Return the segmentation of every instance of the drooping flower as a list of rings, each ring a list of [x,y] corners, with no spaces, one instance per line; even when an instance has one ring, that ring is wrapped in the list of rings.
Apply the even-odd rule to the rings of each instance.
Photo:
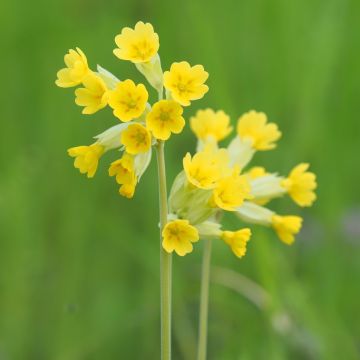
[[[218,142],[222,140],[229,135],[232,130],[232,126],[230,126],[230,118],[224,111],[220,110],[216,112],[211,109],[206,109],[204,110],[198,110],[195,116],[190,118],[190,125],[192,130],[195,134],[199,140],[205,141],[210,138]]]
[[[65,88],[79,85],[90,71],[88,65],[87,59],[84,53],[77,46],[76,50],[70,49],[68,53],[64,56],[64,60],[66,67],[58,71],[57,75],[57,79],[55,82],[57,86]]]
[[[121,143],[125,146],[126,150],[129,154],[135,154],[144,153],[148,151],[151,146],[151,137],[150,133],[147,128],[142,125],[138,123],[134,123],[130,125],[129,124],[128,128],[121,133]]]
[[[293,243],[295,239],[295,235],[300,231],[302,223],[302,218],[298,216],[281,216],[267,208],[256,204],[251,202],[245,201],[241,206],[236,209],[236,215],[242,220],[250,223],[262,225],[267,226],[271,226],[275,231],[280,239],[285,243],[289,245]]]
[[[281,240],[285,243],[289,245],[293,243],[295,239],[294,235],[300,231],[302,223],[302,218],[298,216],[284,216],[274,215],[272,218],[272,225],[277,234]]]
[[[90,72],[84,78],[82,82],[84,86],[83,88],[79,88],[75,90],[76,100],[75,98],[75,103],[80,106],[84,106],[84,109],[82,111],[83,114],[92,114],[103,108],[107,105],[107,88],[104,82],[101,77],[95,74]]]
[[[213,199],[216,206],[224,210],[229,211],[235,211],[237,207],[241,206],[244,200],[252,198],[250,185],[247,179],[244,175],[240,175],[238,171],[235,170],[232,174],[219,180],[213,192]]]
[[[203,65],[196,65],[191,67],[188,62],[183,61],[181,62],[176,62],[171,65],[170,70],[164,73],[164,87],[171,93],[171,97],[182,105],[184,106],[188,106],[192,100],[201,99],[208,90],[208,86],[204,84],[209,75],[204,69]]]
[[[216,149],[207,148],[202,151],[197,153],[192,158],[189,152],[187,153],[183,160],[183,167],[189,182],[196,187],[203,189],[212,189],[216,187],[217,183],[220,179],[231,171],[228,167],[229,158],[226,149]]]
[[[162,244],[163,248],[169,253],[172,253],[174,250],[179,256],[183,256],[193,251],[193,247],[192,243],[199,241],[199,236],[198,232],[196,228],[190,224],[188,220],[183,220],[177,219],[167,223],[164,228],[162,232],[163,239]]]
[[[133,182],[134,172],[134,157],[129,154],[125,153],[121,158],[111,163],[110,167],[109,168],[109,176],[116,176],[116,182],[119,184],[124,184],[131,183]]]
[[[148,62],[157,54],[159,47],[159,39],[158,34],[154,32],[153,26],[149,23],[145,23],[138,21],[133,29],[128,27],[123,28],[120,34],[115,37],[115,42],[118,48],[114,50],[114,54],[120,59],[124,60],[128,60],[134,63],[139,63]]]
[[[246,249],[247,243],[250,239],[251,235],[251,230],[248,228],[244,228],[234,232],[232,231],[223,231],[221,237],[224,242],[228,245],[229,245],[232,251],[236,256],[240,258],[244,256],[246,253]]]
[[[89,146],[81,146],[75,147],[68,149],[68,155],[75,158],[74,167],[79,169],[80,173],[84,174],[86,173],[88,178],[92,178],[95,174],[98,166],[99,157],[100,158],[104,152],[104,147],[96,143]]]
[[[117,84],[115,90],[109,92],[109,96],[108,100],[109,104],[113,109],[114,115],[122,121],[125,122],[132,120],[141,116],[145,110],[148,98],[148,93],[144,85],[142,84],[135,85],[135,84],[132,80],[128,79]]]
[[[221,240],[228,245],[236,256],[240,258],[244,256],[246,252],[247,243],[250,239],[251,235],[251,230],[248,228],[243,228],[239,230],[235,231],[222,231],[220,223],[214,220],[207,220],[197,225],[196,225],[200,238],[200,239],[215,240]]]
[[[301,163],[295,167],[290,173],[288,177],[281,182],[281,184],[287,191],[292,199],[300,206],[304,207],[311,206],[316,199],[316,195],[314,191],[317,188],[316,177],[312,172],[307,171],[310,165],[306,163]]]
[[[181,132],[185,125],[185,121],[182,116],[183,110],[181,106],[176,102],[172,100],[161,100],[153,105],[151,111],[147,114],[146,121],[147,128],[151,131],[155,138],[162,140],[168,140],[172,133],[177,134]]]
[[[133,156],[129,155],[130,154],[125,153],[122,158],[117,160],[112,163],[109,169],[109,176],[116,176],[116,182],[122,186],[119,189],[119,193],[123,196],[128,198],[132,198],[134,194],[137,182],[135,173],[134,164],[134,160]]]
[[[244,139],[250,139],[252,143],[252,147],[257,150],[269,150],[275,148],[276,146],[275,142],[281,137],[281,133],[278,129],[277,125],[273,123],[267,123],[267,117],[265,113],[253,111],[249,111],[251,112],[246,113],[239,118],[237,126],[237,131],[239,136]]]

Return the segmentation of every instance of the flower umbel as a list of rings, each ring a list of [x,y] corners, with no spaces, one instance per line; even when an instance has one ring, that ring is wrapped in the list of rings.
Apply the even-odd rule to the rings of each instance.
[[[131,80],[129,79],[119,83],[114,90],[109,92],[109,97],[108,101],[110,106],[113,108],[113,112],[116,117],[122,121],[125,122],[135,119],[141,116],[145,110],[148,97],[148,92],[143,84],[134,85],[136,84]]]
[[[57,76],[56,85],[60,87],[72,87],[78,85],[82,82],[84,78],[90,71],[88,66],[87,59],[84,53],[77,47],[76,50],[70,49],[68,53],[64,56],[64,60],[66,67],[58,71]]]
[[[151,131],[155,138],[162,140],[168,140],[172,133],[178,134],[182,131],[185,125],[185,121],[182,116],[183,110],[181,106],[176,102],[172,100],[161,100],[153,105],[151,111],[147,114],[146,121],[147,128]]]
[[[153,26],[149,23],[144,23],[140,21],[136,24],[134,29],[127,27],[123,28],[120,34],[115,37],[115,42],[118,48],[114,50],[114,54],[120,59],[124,60],[128,60],[134,63],[148,62],[156,55],[159,48],[159,39],[158,34],[154,32]]]
[[[107,88],[102,78],[94,73],[90,73],[86,75],[82,81],[84,88],[79,88],[75,90],[76,99],[75,100],[76,104],[80,106],[84,106],[84,109],[82,111],[83,114],[92,114],[103,108],[107,105]]]
[[[104,152],[104,147],[96,143],[89,146],[81,146],[75,147],[68,149],[68,155],[75,158],[74,167],[79,169],[80,173],[87,174],[87,178],[91,178],[95,175],[98,165],[99,158],[101,157]]]
[[[192,243],[198,241],[199,237],[198,232],[196,228],[190,224],[188,220],[181,220],[177,219],[167,223],[162,232],[163,240],[162,244],[164,249],[169,253],[175,251],[179,256],[183,256],[192,251],[193,247]]]
[[[171,97],[182,105],[185,106],[189,106],[192,100],[201,99],[208,90],[208,86],[204,84],[209,75],[204,69],[203,65],[196,65],[191,67],[189,63],[185,61],[177,63],[173,63],[170,68],[170,71],[166,71],[164,74],[164,86],[171,93]]]

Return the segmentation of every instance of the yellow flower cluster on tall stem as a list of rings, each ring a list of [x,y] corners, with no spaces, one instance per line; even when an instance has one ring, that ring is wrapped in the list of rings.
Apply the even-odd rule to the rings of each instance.
[[[268,208],[267,203],[286,194],[300,207],[310,207],[316,199],[316,176],[309,169],[309,163],[301,163],[293,168],[287,176],[282,176],[258,166],[251,168],[247,167],[257,151],[267,151],[275,148],[281,135],[277,125],[268,121],[266,114],[252,110],[239,117],[236,128],[237,133],[227,147],[221,147],[219,143],[232,133],[230,117],[222,110],[215,111],[209,108],[197,111],[190,119],[190,126],[198,140],[196,153],[185,152],[182,161],[183,169],[175,178],[168,197],[165,162],[165,144],[173,134],[180,134],[185,126],[184,109],[194,101],[202,98],[209,91],[206,81],[209,75],[202,65],[190,65],[187,61],[174,62],[168,71],[163,72],[159,52],[159,37],[151,24],[139,21],[133,28],[125,27],[115,38],[116,48],[113,53],[119,59],[132,62],[151,87],[127,79],[121,80],[100,66],[92,70],[82,49],[70,49],[64,58],[65,67],[57,72],[56,85],[63,88],[78,87],[75,91],[75,103],[82,108],[82,114],[90,116],[109,106],[112,110],[115,124],[94,137],[95,141],[89,145],[76,146],[68,149],[68,155],[74,159],[74,167],[89,178],[95,177],[100,159],[109,151],[116,150],[120,157],[109,165],[108,174],[115,179],[121,196],[130,199],[135,195],[137,185],[151,162],[153,147],[156,153],[158,173],[160,229],[160,274],[161,360],[171,360],[171,302],[172,256],[173,252],[182,257],[192,252],[199,242],[204,242],[200,303],[198,360],[206,360],[208,299],[212,241],[223,243],[238,258],[245,256],[252,231],[248,226],[234,229],[222,229],[221,219],[225,211],[233,214],[244,223],[271,227],[282,242],[288,245],[292,244],[302,225],[302,218],[296,215],[281,215]],[[152,87],[157,94],[157,102],[151,103],[149,93]]]
[[[91,70],[86,56],[80,48],[70,49],[64,58],[66,67],[57,72],[56,85],[65,88],[79,86],[75,91],[75,103],[83,108],[82,113],[86,115],[92,115],[108,106],[112,109],[116,124],[95,137],[96,141],[90,145],[73,147],[68,150],[68,154],[74,158],[74,166],[89,178],[95,177],[100,158],[109,150],[121,150],[122,156],[111,163],[108,171],[110,176],[114,178],[119,187],[119,194],[127,198],[133,198],[138,183],[151,161],[153,147],[155,148],[158,167],[160,227],[161,341],[161,359],[167,360],[171,359],[171,292],[172,254],[163,247],[163,236],[169,239],[168,250],[177,247],[178,239],[183,239],[186,233],[183,229],[186,220],[181,220],[177,223],[168,223],[168,211],[164,147],[166,142],[172,135],[181,133],[185,125],[183,114],[183,106],[188,106],[192,100],[201,99],[208,90],[205,82],[209,76],[202,65],[191,66],[188,62],[183,61],[172,64],[169,71],[163,72],[159,52],[159,37],[150,23],[144,23],[140,21],[133,28],[125,27],[115,38],[116,48],[113,53],[120,59],[132,62],[158,94],[158,101],[153,104],[149,104],[149,91],[143,83],[137,84],[131,79],[120,80],[114,75],[98,65],[96,70]],[[191,250],[191,242],[195,240],[193,235],[198,232],[191,228],[187,236],[189,243],[183,247],[183,255]],[[162,98],[166,88],[166,99]]]

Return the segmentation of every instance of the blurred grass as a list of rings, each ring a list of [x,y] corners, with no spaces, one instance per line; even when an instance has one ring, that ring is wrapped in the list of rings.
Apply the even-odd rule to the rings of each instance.
[[[109,109],[85,119],[73,102],[73,92],[54,87],[55,75],[68,48],[79,46],[86,52],[92,67],[98,63],[123,78],[143,79],[130,64],[118,61],[112,54],[114,36],[124,26],[131,26],[140,19],[153,23],[161,39],[160,52],[165,70],[176,59],[203,64],[210,74],[208,95],[186,111],[187,118],[202,107],[222,108],[230,114],[234,122],[241,113],[253,108],[267,112],[271,120],[278,123],[284,135],[276,151],[256,155],[255,163],[266,165],[269,170],[287,173],[295,163],[309,161],[319,180],[318,201],[313,208],[301,212],[284,199],[273,203],[277,211],[295,211],[305,216],[305,227],[292,248],[284,247],[270,230],[256,228],[246,257],[239,262],[222,244],[215,244],[213,264],[240,272],[262,285],[271,296],[271,306],[263,312],[231,289],[215,284],[211,286],[209,359],[358,359],[360,350],[359,174],[359,104],[360,82],[359,58],[360,4],[357,0],[271,1],[122,1],[25,1],[1,2],[0,16],[2,87],[0,162],[0,359],[72,360],[85,359],[159,359],[159,344],[157,199],[155,161],[143,178],[132,201],[118,197],[114,181],[107,176],[106,169],[114,154],[105,156],[95,179],[88,180],[78,174],[64,151],[70,146],[89,143],[93,136],[115,122]],[[174,359],[194,359],[201,253],[201,243],[189,257],[174,259]],[[188,128],[181,136],[174,137],[167,147],[169,183],[181,167],[180,155],[196,146]],[[237,227],[236,221],[227,219],[228,227]]]

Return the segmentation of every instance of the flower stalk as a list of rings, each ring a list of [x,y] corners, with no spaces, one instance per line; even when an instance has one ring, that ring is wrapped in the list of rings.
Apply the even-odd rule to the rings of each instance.
[[[167,198],[166,177],[164,151],[164,142],[159,140],[156,148],[158,171],[159,191],[160,225],[160,289],[161,321],[161,360],[171,360],[171,305],[172,261],[172,254],[167,253],[162,246],[162,232],[167,222]]]
[[[199,310],[199,323],[198,346],[198,351],[197,360],[206,360],[207,347],[208,317],[209,288],[210,276],[211,252],[212,240],[204,240],[203,258],[202,262],[201,285],[200,305]]]

